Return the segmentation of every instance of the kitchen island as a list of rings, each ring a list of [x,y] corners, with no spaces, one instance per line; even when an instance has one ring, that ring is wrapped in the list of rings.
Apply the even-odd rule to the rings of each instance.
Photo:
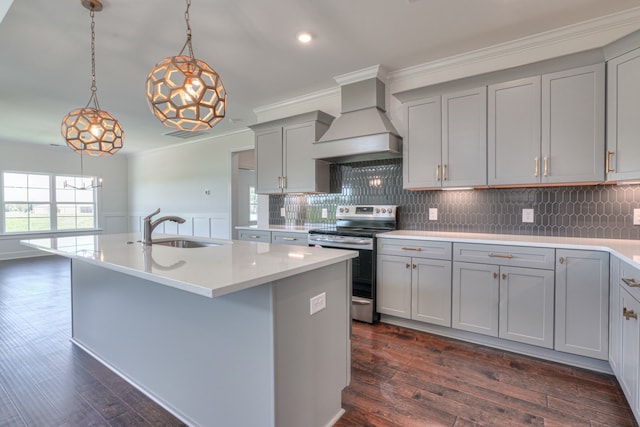
[[[350,381],[350,296],[351,260],[358,252],[235,241],[212,241],[218,245],[186,249],[158,245],[142,246],[138,234],[116,234],[24,240],[23,244],[71,259],[72,341],[130,382],[189,425],[216,426],[331,426],[341,415],[341,391]]]

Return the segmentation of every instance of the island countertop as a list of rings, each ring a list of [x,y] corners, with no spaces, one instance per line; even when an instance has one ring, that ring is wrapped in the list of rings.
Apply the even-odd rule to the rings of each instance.
[[[213,298],[312,270],[357,257],[358,253],[354,251],[214,239],[196,238],[180,236],[154,235],[154,239],[173,237],[218,243],[218,246],[185,249],[159,245],[145,246],[140,243],[140,233],[74,236],[21,240],[22,244],[47,252],[97,265],[116,271],[207,297]]]

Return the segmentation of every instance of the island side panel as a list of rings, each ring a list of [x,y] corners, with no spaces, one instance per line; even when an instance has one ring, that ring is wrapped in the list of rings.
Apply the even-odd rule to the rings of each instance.
[[[316,427],[330,425],[338,419],[343,412],[341,404],[341,390],[348,385],[350,374],[350,347],[351,259],[296,276],[274,282],[274,321],[276,365],[276,426],[281,427],[294,427],[303,426]],[[310,315],[310,298],[326,292],[326,308]]]
[[[274,426],[274,377],[272,303],[272,284],[267,284],[213,299],[197,295],[78,261],[72,260],[72,291],[73,339],[190,425]]]

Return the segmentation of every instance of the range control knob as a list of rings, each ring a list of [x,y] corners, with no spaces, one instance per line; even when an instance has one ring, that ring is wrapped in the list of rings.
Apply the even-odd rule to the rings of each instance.
[[[381,211],[383,214],[386,213],[386,209],[384,208],[383,207]]]
[[[380,209],[378,208],[376,208],[375,213],[380,213]]]
[[[347,213],[349,212],[349,208],[345,208],[344,210],[346,214]]]
[[[390,214],[392,214],[392,208],[390,208],[386,211]]]
[[[345,212],[344,211],[344,208],[340,208],[339,211],[341,213]]]

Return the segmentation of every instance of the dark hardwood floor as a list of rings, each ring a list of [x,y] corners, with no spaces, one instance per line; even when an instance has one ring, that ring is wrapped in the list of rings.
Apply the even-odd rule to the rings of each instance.
[[[631,413],[614,377],[383,324],[370,325],[354,322],[352,383],[343,393],[343,407],[347,410],[337,426],[463,426],[480,425],[495,426],[534,425],[557,426],[636,426]],[[70,326],[69,261],[58,257],[0,262],[0,426],[179,426],[184,424],[69,342]]]

